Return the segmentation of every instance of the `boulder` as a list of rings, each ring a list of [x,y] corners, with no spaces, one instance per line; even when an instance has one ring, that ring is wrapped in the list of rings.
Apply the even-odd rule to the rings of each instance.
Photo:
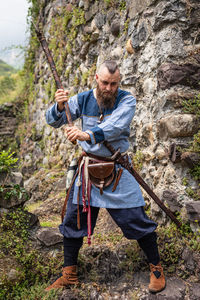
[[[16,207],[24,203],[28,200],[28,195],[25,191],[23,192],[18,189],[19,188],[14,189],[13,187],[6,187],[2,189],[4,190],[0,192],[0,207],[8,209],[9,208]]]
[[[195,222],[200,222],[200,201],[195,201],[187,203],[186,204],[186,208],[188,217],[190,221]]]
[[[157,74],[159,86],[162,89],[168,89],[172,86],[179,84],[187,86],[198,89],[200,86],[200,80],[199,82],[200,74],[200,66],[198,65],[192,64],[190,63],[179,65],[172,63],[166,63],[161,65],[158,69],[158,73]]]
[[[143,11],[151,4],[152,4],[152,1],[150,0],[146,0],[140,1],[142,0],[137,0],[133,1],[129,0],[125,2],[127,2],[127,8],[129,12],[129,15],[130,19],[134,18],[137,14]]]
[[[112,23],[110,29],[113,36],[118,37],[120,32],[120,22],[118,21],[116,21]]]
[[[200,154],[195,152],[184,152],[183,154],[182,152],[181,159],[183,161],[187,163],[185,164],[187,164],[189,168],[193,168],[199,164],[200,162]]]
[[[6,173],[1,173],[0,178],[0,185],[7,186],[19,185],[19,186],[23,187],[23,176],[21,172],[13,172],[9,173],[9,174],[5,172]]]
[[[192,136],[198,131],[199,127],[199,125],[195,116],[191,114],[177,114],[175,115],[170,115],[163,118],[159,121],[157,127],[160,138],[166,139],[169,137],[175,138],[180,137],[188,137]]]
[[[53,246],[59,243],[63,243],[63,236],[62,236],[57,228],[43,228],[39,229],[36,236],[39,241],[43,244],[48,247]]]
[[[171,190],[165,190],[163,191],[162,200],[165,201],[166,201],[171,211],[172,209],[173,213],[175,211],[180,211],[181,206],[182,206],[178,201],[178,199],[177,201],[178,196],[176,192]]]
[[[148,35],[147,30],[145,25],[144,23],[137,29],[133,30],[133,32],[131,38],[131,43],[133,48],[137,50],[141,47],[141,46],[147,39],[147,33]]]
[[[156,30],[160,29],[163,26],[168,23],[177,22],[183,22],[187,21],[187,16],[186,5],[183,1],[177,0],[174,0],[170,1],[159,1],[159,2],[155,9],[155,20],[153,25],[153,29]]]

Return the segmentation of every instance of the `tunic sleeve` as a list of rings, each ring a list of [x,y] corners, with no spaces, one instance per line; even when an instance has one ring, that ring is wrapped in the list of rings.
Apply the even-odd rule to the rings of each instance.
[[[58,128],[65,124],[68,124],[66,114],[64,109],[62,112],[59,112],[58,110],[57,103],[54,104],[54,105],[49,108],[46,112],[45,117],[46,115],[46,123],[55,128]],[[81,113],[78,101],[78,96],[76,95],[72,97],[71,97],[68,102],[70,113],[71,113],[72,121],[74,121],[78,118],[79,118]]]
[[[128,132],[129,132],[129,127],[135,112],[136,103],[136,99],[131,95],[128,95],[123,98],[122,98],[117,107],[107,119],[103,122],[97,126],[91,129],[86,131],[90,136],[92,145],[93,144],[95,144],[103,142],[105,140],[109,141],[113,141],[116,139],[115,138],[119,137],[121,133]]]

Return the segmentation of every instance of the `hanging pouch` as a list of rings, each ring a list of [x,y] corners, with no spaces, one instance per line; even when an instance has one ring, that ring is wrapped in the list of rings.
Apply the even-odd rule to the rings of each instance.
[[[100,189],[100,193],[102,196],[103,192],[103,189],[111,184],[115,177],[115,163],[113,162],[95,162],[89,164],[88,167],[88,171],[90,180],[93,185]]]

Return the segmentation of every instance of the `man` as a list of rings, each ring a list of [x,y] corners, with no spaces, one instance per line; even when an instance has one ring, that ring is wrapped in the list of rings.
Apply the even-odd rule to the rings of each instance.
[[[46,289],[47,291],[53,288],[60,288],[72,284],[78,284],[77,271],[77,259],[79,250],[83,242],[83,237],[88,235],[89,240],[93,232],[100,207],[105,207],[113,219],[121,229],[125,237],[129,239],[136,239],[146,255],[151,269],[149,289],[152,292],[159,292],[165,288],[165,280],[162,267],[161,267],[157,244],[157,237],[155,231],[157,224],[150,220],[145,213],[143,208],[145,204],[141,191],[138,184],[134,178],[127,170],[116,164],[115,169],[118,170],[116,176],[107,187],[104,186],[105,181],[99,168],[99,161],[103,162],[112,161],[110,152],[103,143],[106,139],[117,151],[118,148],[123,155],[127,151],[129,146],[128,139],[130,132],[130,124],[134,115],[136,100],[129,92],[119,89],[120,77],[119,69],[115,61],[111,60],[107,60],[100,67],[96,75],[97,88],[72,96],[68,101],[72,119],[82,118],[82,131],[75,126],[69,127],[65,131],[70,142],[77,140],[85,153],[79,163],[79,167],[77,175],[70,191],[65,217],[63,222],[60,226],[60,231],[64,237],[64,267],[62,272],[62,276]],[[67,101],[67,93],[59,89],[55,95],[56,102],[46,113],[46,119],[48,124],[57,128],[68,122],[64,110],[64,102]],[[90,189],[90,181],[87,176],[92,180],[92,176],[89,172],[91,167],[87,164],[93,159],[97,163],[93,169],[97,173],[96,177],[101,176],[99,186],[92,184]]]

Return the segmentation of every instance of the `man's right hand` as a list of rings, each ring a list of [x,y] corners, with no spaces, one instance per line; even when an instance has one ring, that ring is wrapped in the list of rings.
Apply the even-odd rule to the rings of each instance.
[[[58,89],[55,94],[55,99],[58,105],[58,109],[60,112],[64,110],[64,102],[67,102],[68,100],[68,91],[64,91],[63,89]]]

